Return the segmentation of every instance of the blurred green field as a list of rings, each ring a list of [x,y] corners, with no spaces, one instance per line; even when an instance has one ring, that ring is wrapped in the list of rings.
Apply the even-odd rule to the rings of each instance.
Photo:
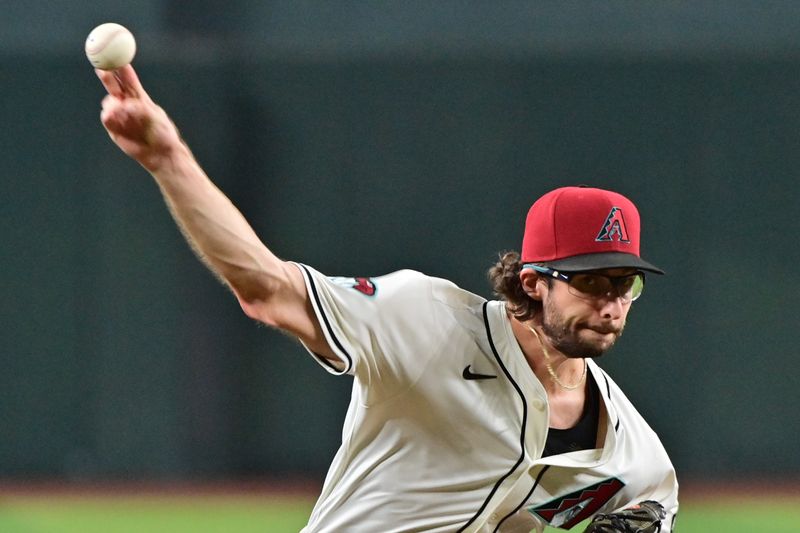
[[[304,525],[313,503],[313,498],[297,497],[212,495],[190,496],[98,496],[94,497],[62,495],[43,496],[5,494],[0,497],[0,533],[282,533],[299,531]],[[729,500],[689,501],[683,502],[676,529],[676,533],[795,533],[800,531],[800,498],[782,498],[777,500],[736,498]],[[582,525],[572,531],[582,531]]]
[[[266,496],[262,499],[254,497],[218,496],[132,496],[128,498],[115,495],[110,497],[80,497],[60,496],[42,497],[6,495],[0,498],[0,532],[6,533],[240,533],[298,532],[305,524],[313,504],[313,499]]]

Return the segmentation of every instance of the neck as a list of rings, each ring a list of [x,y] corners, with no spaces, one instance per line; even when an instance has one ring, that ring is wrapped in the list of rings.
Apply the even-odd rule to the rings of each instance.
[[[552,344],[539,326],[529,322],[520,322],[512,317],[511,321],[513,330],[521,349],[534,373],[550,395],[570,394],[576,391],[583,391],[586,379],[587,369],[587,364],[584,358],[569,357],[558,351]]]

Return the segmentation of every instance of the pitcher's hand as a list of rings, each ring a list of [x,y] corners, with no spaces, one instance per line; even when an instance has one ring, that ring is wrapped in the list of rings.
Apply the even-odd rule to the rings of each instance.
[[[180,151],[188,151],[176,127],[163,109],[155,104],[143,88],[132,66],[128,65],[114,71],[94,70],[108,92],[102,102],[101,121],[112,139],[123,152],[138,162],[150,172],[157,171],[169,163],[171,157]]]

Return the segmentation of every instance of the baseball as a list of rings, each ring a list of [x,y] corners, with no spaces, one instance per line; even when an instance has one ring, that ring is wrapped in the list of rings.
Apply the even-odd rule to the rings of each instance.
[[[132,60],[136,51],[136,45],[134,37],[130,31],[121,25],[114,23],[104,23],[94,28],[89,34],[85,43],[85,53],[91,64],[96,68],[104,70],[113,70],[129,64]]]

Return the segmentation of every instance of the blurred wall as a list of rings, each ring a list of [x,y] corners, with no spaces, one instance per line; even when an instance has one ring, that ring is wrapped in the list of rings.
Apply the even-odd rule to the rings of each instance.
[[[490,297],[484,273],[501,250],[519,249],[525,212],[534,198],[556,186],[582,183],[621,190],[636,201],[643,215],[644,255],[669,272],[663,279],[651,277],[619,346],[601,361],[658,431],[683,478],[799,476],[798,369],[797,265],[800,261],[797,170],[800,166],[800,10],[791,3],[731,2],[658,3],[506,2],[411,2],[210,2],[153,1],[104,3],[103,9],[39,2],[4,2],[0,34],[1,128],[0,191],[0,318],[4,327],[0,347],[0,474],[5,479],[206,479],[304,473],[321,477],[337,446],[351,379],[329,377],[296,343],[245,318],[233,298],[194,257],[170,219],[152,179],[111,145],[97,119],[103,91],[82,54],[83,38],[99,22],[113,20],[129,26],[140,40],[136,68],[154,98],[169,110],[204,167],[277,253],[335,275],[374,275],[412,267]]]

